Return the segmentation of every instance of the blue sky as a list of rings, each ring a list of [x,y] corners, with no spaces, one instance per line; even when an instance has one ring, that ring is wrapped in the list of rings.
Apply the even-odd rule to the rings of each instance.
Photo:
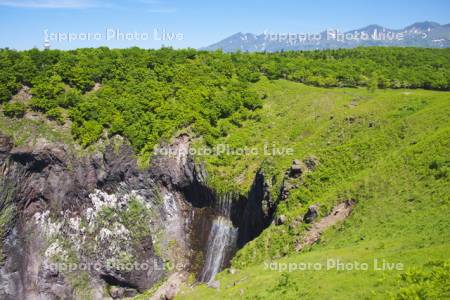
[[[339,1],[316,0],[310,1],[291,0],[261,1],[230,0],[226,1],[136,0],[107,1],[103,0],[0,0],[0,47],[8,47],[16,49],[28,49],[35,46],[41,48],[45,37],[45,29],[50,36],[52,48],[67,49],[86,47],[108,46],[114,48],[137,46],[144,48],[158,48],[162,45],[177,47],[192,47],[196,48],[209,45],[237,32],[263,33],[266,29],[271,32],[288,32],[297,33],[318,32],[327,28],[334,28],[342,30],[356,29],[371,24],[379,24],[396,30],[417,21],[434,21],[442,24],[450,23],[450,0],[406,1],[402,0],[352,1],[343,0]],[[129,37],[133,40],[126,40],[126,36],[117,35],[117,30],[124,34],[139,34]],[[67,39],[69,32],[74,40],[70,42],[64,39],[64,33]],[[57,33],[61,41],[55,40]],[[88,41],[87,34],[92,34]]]

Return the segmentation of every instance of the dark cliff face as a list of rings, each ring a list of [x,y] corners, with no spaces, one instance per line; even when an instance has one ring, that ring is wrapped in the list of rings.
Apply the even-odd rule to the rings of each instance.
[[[276,203],[270,193],[270,182],[261,169],[256,174],[244,206],[243,204],[240,220],[240,229],[237,243],[240,248],[244,246],[249,241],[258,236],[263,230],[269,226],[272,221],[276,207]]]
[[[133,151],[129,146],[123,144],[119,147],[108,145],[104,152],[81,156],[73,155],[64,144],[49,144],[44,141],[39,141],[31,147],[14,147],[10,138],[0,135],[0,212],[5,224],[1,228],[3,257],[0,269],[0,299],[31,299],[39,297],[46,299],[82,299],[88,296],[100,300],[110,285],[120,290],[120,295],[129,295],[150,288],[166,273],[163,262],[181,263],[183,270],[200,274],[208,248],[212,223],[223,211],[221,196],[209,188],[206,183],[207,174],[201,165],[197,165],[188,153],[190,141],[187,135],[178,136],[173,143],[162,146],[175,155],[156,155],[151,162],[151,168],[147,170],[138,169]],[[227,266],[236,249],[255,237],[270,223],[274,209],[264,175],[258,172],[248,198],[231,194],[232,201],[226,214],[238,232],[237,245],[229,247],[223,258],[222,267]],[[66,271],[53,263],[62,261],[95,266],[87,271]],[[148,268],[121,269],[110,262],[137,263]],[[82,276],[86,279],[82,283],[73,278]]]
[[[97,263],[98,268],[87,273],[91,280],[87,279],[85,283],[87,288],[102,290],[104,283],[141,291],[151,287],[163,274],[164,270],[125,270],[107,267],[106,261],[111,253],[107,238],[103,241],[92,243],[96,247],[95,252],[87,252],[88,243],[80,242],[84,237],[95,239],[104,232],[95,227],[90,235],[83,232],[84,228],[74,228],[68,223],[86,221],[87,212],[94,206],[92,195],[97,191],[122,195],[134,191],[147,201],[157,198],[155,184],[148,173],[138,171],[132,150],[127,146],[123,146],[116,150],[111,146],[106,147],[104,154],[97,154],[81,157],[70,154],[63,144],[50,144],[40,141],[32,147],[14,147],[8,137],[0,136],[1,204],[2,217],[6,217],[10,221],[3,227],[3,255],[4,259],[0,274],[0,299],[26,299],[40,296],[44,299],[73,298],[76,293],[73,288],[73,282],[67,278],[70,274],[48,266],[52,262],[51,255],[44,254],[57,245],[53,242],[56,238],[61,244],[80,247],[74,255],[79,264],[93,265]],[[134,253],[136,262],[161,265],[163,260],[155,253],[150,232],[146,232],[136,241],[129,237],[130,250]],[[53,236],[48,235],[50,230],[57,230]],[[126,250],[119,244],[118,250]]]

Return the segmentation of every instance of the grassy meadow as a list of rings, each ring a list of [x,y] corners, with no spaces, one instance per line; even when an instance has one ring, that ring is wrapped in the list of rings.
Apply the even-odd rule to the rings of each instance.
[[[276,214],[286,216],[287,222],[280,226],[272,225],[237,253],[232,262],[233,271],[225,270],[217,276],[221,288],[210,288],[203,284],[192,287],[185,287],[178,299],[409,299],[444,299],[449,297],[450,254],[449,191],[450,144],[450,95],[446,92],[418,90],[378,90],[370,92],[362,88],[318,88],[282,80],[276,81],[262,80],[253,87],[265,100],[258,119],[245,122],[217,142],[227,144],[234,148],[249,146],[264,149],[265,143],[280,148],[293,148],[293,155],[268,155],[261,150],[258,155],[226,155],[201,157],[206,163],[212,182],[218,189],[239,188],[242,194],[248,191],[256,171],[261,167],[272,183],[272,196],[277,197],[285,171],[290,167],[292,160],[313,156],[320,162],[316,170],[309,173],[287,199],[280,202]],[[326,216],[334,205],[347,199],[354,199],[357,203],[349,218],[325,232],[318,243],[305,249],[299,253],[294,250],[296,241],[304,235],[307,225],[295,221],[305,213],[309,205],[320,202],[320,215]],[[335,262],[368,264],[368,270],[351,270],[326,265]],[[403,266],[394,270],[385,269],[395,263]],[[306,266],[316,264],[316,269]],[[283,269],[290,264],[291,270]]]

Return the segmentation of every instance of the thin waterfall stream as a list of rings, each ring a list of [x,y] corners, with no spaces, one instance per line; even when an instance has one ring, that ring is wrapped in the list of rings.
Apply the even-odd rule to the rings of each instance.
[[[217,215],[213,221],[210,232],[208,237],[207,248],[204,266],[200,276],[200,281],[205,282],[209,282],[214,279],[214,276],[223,269],[231,257],[236,248],[236,244],[238,235],[238,228],[234,227],[231,219],[231,210],[233,198],[233,194],[229,193],[219,197],[214,207]]]

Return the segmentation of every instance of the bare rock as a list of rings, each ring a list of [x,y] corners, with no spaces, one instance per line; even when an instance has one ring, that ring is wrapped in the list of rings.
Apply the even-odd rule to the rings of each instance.
[[[283,181],[282,188],[281,186],[281,191],[280,196],[282,201],[283,200],[287,199],[288,196],[290,191],[298,187],[297,185],[292,183],[289,178],[285,178]]]
[[[119,299],[124,297],[124,288],[116,286],[111,286],[109,289],[109,293],[112,298],[115,299]]]
[[[112,299],[119,299],[133,297],[137,295],[138,293],[136,289],[131,288],[127,287],[115,286],[110,286],[109,289],[109,293]]]
[[[174,299],[180,289],[182,284],[187,281],[188,277],[188,273],[186,272],[178,272],[171,274],[167,280],[159,287],[149,299],[150,300],[162,300],[160,299],[169,300]]]
[[[271,224],[276,207],[276,201],[272,197],[270,191],[272,186],[272,182],[262,169],[259,169],[256,174],[248,195],[248,198],[244,205],[242,219],[241,217],[240,231],[237,244],[240,249],[246,242],[251,240],[260,234],[265,228]]]
[[[357,118],[354,116],[349,116],[344,119],[344,120],[350,124],[352,124],[356,122]]]
[[[220,287],[220,282],[215,280],[211,280],[208,284],[207,283],[208,287],[215,289],[219,289]]]
[[[178,292],[179,287],[176,285],[172,283],[173,284],[170,284],[163,297],[165,300],[169,300],[174,299],[176,295]]]
[[[322,233],[328,228],[335,225],[340,222],[344,221],[350,214],[356,202],[352,199],[340,203],[334,207],[330,213],[325,217],[312,223],[311,226],[301,240],[297,241],[295,247],[296,251],[300,251],[306,246],[311,245],[319,241]]]
[[[92,91],[98,91],[102,86],[100,83],[96,82],[92,88]]]
[[[292,178],[297,178],[301,176],[303,172],[302,164],[299,160],[295,159],[292,164],[289,171],[288,176]]]
[[[304,165],[307,167],[308,171],[314,171],[317,166],[318,166],[319,162],[319,161],[316,157],[312,156],[309,156],[303,160]]]
[[[12,97],[12,100],[15,101],[25,103],[29,101],[32,97],[31,93],[30,92],[30,87],[29,87],[25,85],[18,91],[18,93]]]
[[[318,217],[319,213],[319,206],[320,204],[316,203],[318,204],[311,205],[308,209],[308,210],[304,216],[303,219],[305,223],[310,223],[312,222]]]
[[[48,248],[47,238],[39,239],[39,232],[46,230],[45,223],[36,223],[35,215],[41,216],[41,220],[46,220],[42,215],[46,212],[52,216],[54,224],[58,224],[60,218],[65,218],[64,212],[69,212],[75,216],[92,206],[89,196],[98,188],[119,192],[119,188],[153,193],[151,177],[148,173],[138,170],[131,147],[125,145],[116,151],[110,147],[101,154],[78,156],[68,152],[63,144],[52,143],[39,139],[34,146],[14,147],[9,137],[0,134],[0,169],[2,173],[2,179],[0,183],[0,203],[5,207],[13,203],[17,210],[14,220],[17,227],[17,234],[13,234],[14,224],[8,225],[6,239],[11,240],[11,246],[3,245],[3,252],[5,256],[5,267],[0,269],[0,299],[25,299],[26,293],[33,293],[48,299],[71,299],[72,291],[61,273],[49,269],[41,268],[44,251]],[[155,270],[133,269],[132,271],[120,273],[111,270],[106,280],[96,273],[89,274],[91,279],[97,279],[119,288],[111,290],[116,297],[130,297],[140,291],[150,288],[163,274],[163,269]],[[150,264],[161,260],[153,250],[151,236],[147,236],[133,246],[140,263]],[[107,252],[109,244],[105,244],[106,249],[100,249],[96,255],[83,256],[83,262],[95,264],[106,260],[103,254]],[[27,248],[17,242],[32,235],[33,248]],[[65,226],[59,234],[68,234],[68,230],[78,230]],[[5,284],[15,284],[14,288],[5,288]]]
[[[156,150],[156,154],[152,159],[152,167],[151,171],[153,176],[167,186],[172,186],[182,188],[186,187],[192,181],[194,176],[193,171],[193,161],[189,154],[189,149],[191,141],[188,135],[184,134],[177,137],[172,144],[166,145],[161,147]]]
[[[281,216],[277,216],[275,222],[276,225],[281,225],[286,223],[287,219],[288,218],[284,215],[279,215]]]
[[[3,160],[8,154],[13,147],[13,143],[10,137],[0,134],[0,161],[4,161]]]

